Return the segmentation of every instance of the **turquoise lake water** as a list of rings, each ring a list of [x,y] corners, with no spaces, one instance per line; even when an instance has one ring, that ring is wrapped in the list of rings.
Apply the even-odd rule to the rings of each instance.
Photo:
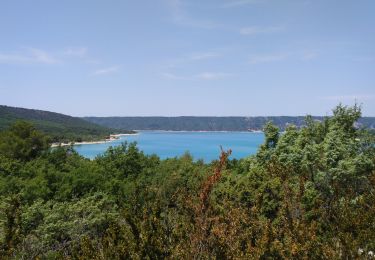
[[[98,155],[103,153],[111,146],[117,146],[124,142],[137,142],[138,148],[148,154],[156,154],[161,158],[171,158],[183,155],[187,150],[196,159],[202,159],[207,162],[218,158],[220,154],[220,144],[224,150],[232,149],[232,154],[231,158],[241,159],[257,152],[259,145],[263,143],[264,137],[264,133],[240,132],[180,132],[158,131],[140,131],[137,135],[121,136],[118,140],[101,144],[76,145],[75,150],[80,154],[85,157],[92,159]]]

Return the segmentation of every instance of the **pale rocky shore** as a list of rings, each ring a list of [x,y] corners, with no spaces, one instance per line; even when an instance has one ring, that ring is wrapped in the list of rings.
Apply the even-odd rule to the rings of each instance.
[[[61,146],[82,145],[97,144],[101,144],[105,143],[112,142],[119,139],[122,136],[127,136],[136,135],[139,133],[135,133],[133,134],[116,134],[110,135],[110,137],[104,140],[94,141],[75,142],[63,143],[55,143],[51,144],[51,146],[52,148]]]

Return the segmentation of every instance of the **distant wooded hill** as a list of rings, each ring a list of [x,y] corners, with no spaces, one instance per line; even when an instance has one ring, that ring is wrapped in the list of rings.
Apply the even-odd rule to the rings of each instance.
[[[18,120],[21,120],[30,122],[39,130],[44,132],[50,136],[54,142],[73,141],[86,141],[102,139],[114,132],[116,132],[116,130],[89,122],[80,118],[74,117],[52,112],[38,110],[4,106],[0,105],[0,130],[6,129],[11,125]]]
[[[183,116],[181,117],[85,117],[84,119],[90,122],[100,125],[113,128],[122,129],[145,130],[162,130],[185,131],[241,131],[262,130],[263,126],[270,120],[282,130],[284,130],[289,124],[293,124],[299,127],[304,125],[305,116],[281,116],[259,117],[201,117]],[[375,117],[364,117],[359,120],[358,125],[360,127],[375,128]],[[323,120],[325,117],[312,117],[316,120]]]

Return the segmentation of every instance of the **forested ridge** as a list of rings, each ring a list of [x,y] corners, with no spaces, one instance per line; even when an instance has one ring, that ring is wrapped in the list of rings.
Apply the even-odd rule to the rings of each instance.
[[[375,249],[375,136],[368,131],[354,127],[361,114],[359,106],[347,107],[340,105],[333,110],[333,116],[318,122],[311,117],[305,117],[305,127],[288,126],[283,133],[270,122],[264,126],[265,140],[255,155],[239,160],[230,159],[230,151],[223,151],[216,161],[205,163],[201,160],[194,160],[188,153],[181,157],[162,160],[155,155],[146,155],[133,143],[109,149],[92,161],[78,155],[72,147],[49,148],[48,138],[27,122],[18,122],[0,134],[0,259],[341,259],[372,258]]]
[[[270,121],[283,131],[290,125],[294,125],[300,128],[305,125],[305,116],[268,116],[246,117],[204,117],[182,116],[180,117],[84,117],[83,119],[93,123],[107,127],[121,129],[144,130],[159,130],[182,131],[241,131],[262,130],[265,124]],[[356,123],[358,127],[364,127],[372,129],[375,129],[375,117],[362,117]],[[324,121],[324,117],[320,116],[314,116],[313,119],[319,121]]]
[[[5,106],[0,105],[0,130],[3,130],[9,127],[18,120],[30,121],[37,129],[49,135],[53,142],[82,141],[103,140],[112,133],[116,132],[117,130],[91,123],[76,117],[73,117],[57,113],[39,110]]]

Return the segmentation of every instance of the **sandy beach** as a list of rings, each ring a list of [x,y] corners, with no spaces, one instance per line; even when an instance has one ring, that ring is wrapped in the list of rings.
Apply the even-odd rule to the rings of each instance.
[[[110,138],[104,140],[96,141],[90,141],[78,142],[60,143],[54,143],[50,146],[53,148],[54,147],[64,146],[68,146],[75,145],[73,146],[81,145],[98,144],[112,142],[119,139],[122,135],[123,136],[137,135],[139,133],[135,133],[133,134],[116,134],[110,135]]]

